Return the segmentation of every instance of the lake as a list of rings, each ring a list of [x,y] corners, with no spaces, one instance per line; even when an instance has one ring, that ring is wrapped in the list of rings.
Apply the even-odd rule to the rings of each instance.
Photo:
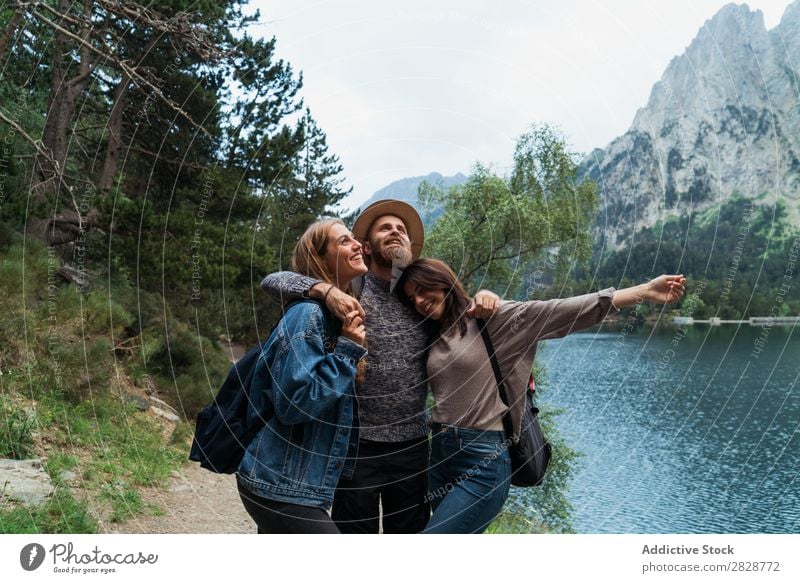
[[[556,424],[570,446],[584,454],[577,462],[568,498],[574,507],[574,527],[578,533],[796,533],[800,531],[800,330],[775,326],[768,328],[735,325],[674,327],[663,325],[652,327],[601,328],[544,343],[537,358],[547,369],[541,403],[565,409]]]

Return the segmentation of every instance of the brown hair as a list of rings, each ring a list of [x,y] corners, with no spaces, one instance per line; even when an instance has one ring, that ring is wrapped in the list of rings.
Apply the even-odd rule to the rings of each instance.
[[[401,301],[413,309],[414,305],[406,295],[404,289],[405,283],[410,282],[424,289],[445,291],[445,299],[444,312],[440,324],[440,330],[446,330],[453,326],[458,325],[462,336],[466,331],[466,322],[463,317],[471,303],[472,299],[466,292],[454,271],[444,262],[433,259],[418,259],[406,267],[396,286]]]

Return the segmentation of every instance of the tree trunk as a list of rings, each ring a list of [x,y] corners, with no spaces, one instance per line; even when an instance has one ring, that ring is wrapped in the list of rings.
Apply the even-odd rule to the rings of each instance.
[[[125,109],[127,95],[129,91],[130,78],[125,74],[115,89],[111,114],[107,126],[108,136],[108,144],[106,150],[102,172],[98,184],[100,196],[105,197],[110,193],[117,172],[122,141],[123,114]]]
[[[130,89],[131,79],[129,75],[123,73],[122,79],[114,90],[113,104],[107,127],[109,136],[102,170],[98,185],[100,196],[104,197],[110,194],[118,169],[120,153],[122,148],[123,118]],[[153,38],[146,45],[136,66],[138,68],[163,36],[163,34],[154,34]]]
[[[53,45],[53,57],[51,81],[51,87],[42,139],[42,145],[47,155],[38,154],[34,160],[32,183],[32,192],[35,202],[41,203],[45,202],[48,191],[55,191],[48,183],[53,179],[58,158],[58,128],[64,123],[58,120],[61,116],[62,104],[64,97],[64,82],[63,55],[66,50],[66,36],[60,32],[56,32]],[[65,13],[69,8],[69,0],[60,0],[59,10]]]
[[[3,61],[4,54],[10,40],[13,36],[21,17],[21,13],[15,10],[4,32],[2,37],[0,37],[0,61]]]
[[[59,194],[71,203],[73,194],[65,179],[65,172],[74,117],[78,98],[82,95],[89,81],[92,70],[91,54],[87,46],[81,46],[79,69],[77,76],[67,80],[66,73],[72,52],[68,37],[58,30],[55,36],[53,55],[53,70],[51,82],[51,91],[42,138],[42,145],[46,155],[38,154],[34,160],[32,182],[32,196],[34,203],[45,206],[44,216],[58,213],[57,200]],[[28,221],[25,232],[51,245],[59,245],[74,241],[79,234],[77,212],[67,211],[50,218],[41,217],[34,214]],[[94,0],[84,0],[84,14],[87,24],[82,31],[82,38],[89,43],[91,31],[89,23]],[[71,0],[59,0],[59,9],[64,15],[68,14],[71,4]],[[42,208],[36,208],[33,213],[41,214]],[[52,205],[52,211],[47,210]]]

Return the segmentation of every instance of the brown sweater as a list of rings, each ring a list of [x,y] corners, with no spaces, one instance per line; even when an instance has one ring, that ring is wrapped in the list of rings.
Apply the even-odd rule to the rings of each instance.
[[[611,300],[615,288],[610,288],[596,293],[550,301],[504,302],[487,324],[511,403],[511,415],[515,436],[518,435],[523,401],[536,352],[536,341],[562,337],[573,331],[587,328],[601,321],[613,308]],[[467,323],[467,330],[463,337],[456,325],[447,331],[432,345],[427,362],[427,372],[436,403],[433,414],[433,422],[485,430],[502,429],[502,417],[507,409],[500,398],[490,361],[476,321],[470,318]]]

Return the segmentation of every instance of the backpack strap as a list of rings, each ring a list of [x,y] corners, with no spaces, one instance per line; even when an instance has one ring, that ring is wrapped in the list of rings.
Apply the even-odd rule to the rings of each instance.
[[[507,439],[513,439],[513,426],[510,415],[510,408],[508,396],[505,385],[490,335],[489,334],[486,321],[481,319],[476,319],[485,346],[489,357],[501,399],[508,409],[502,420]]]

